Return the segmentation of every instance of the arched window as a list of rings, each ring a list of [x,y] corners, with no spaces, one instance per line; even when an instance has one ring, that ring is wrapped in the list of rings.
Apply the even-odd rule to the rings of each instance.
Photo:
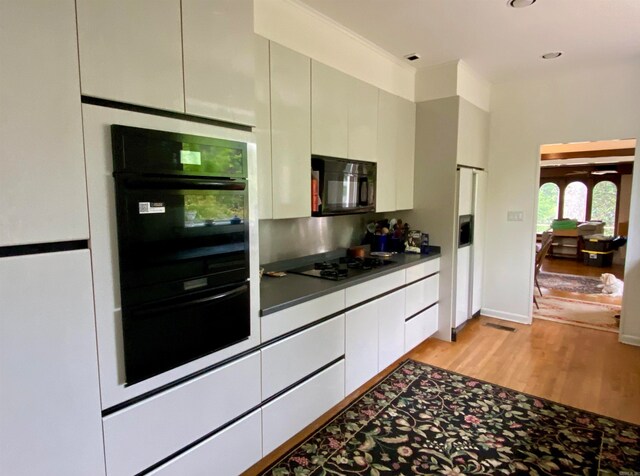
[[[613,182],[607,181],[600,181],[593,188],[592,196],[591,217],[592,220],[602,220],[605,224],[604,233],[607,235],[613,235],[615,226],[617,198],[617,187]]]
[[[586,217],[587,201],[587,187],[583,182],[574,181],[567,186],[564,193],[564,199],[563,214],[562,218],[571,219],[575,219],[579,221],[585,221]]]
[[[539,190],[537,220],[537,232],[540,233],[549,229],[552,222],[558,215],[560,191],[558,186],[554,183],[550,182],[542,185]]]

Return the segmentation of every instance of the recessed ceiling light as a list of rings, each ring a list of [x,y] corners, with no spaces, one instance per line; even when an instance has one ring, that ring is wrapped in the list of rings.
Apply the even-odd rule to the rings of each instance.
[[[536,2],[536,0],[508,0],[507,4],[509,7],[518,8],[522,8],[530,6]]]
[[[544,59],[554,59],[559,57],[564,53],[560,52],[548,52],[550,53],[543,54],[542,57]]]
[[[410,53],[412,54],[405,55],[404,58],[410,61],[415,61],[419,59],[420,59],[420,55],[416,53]]]

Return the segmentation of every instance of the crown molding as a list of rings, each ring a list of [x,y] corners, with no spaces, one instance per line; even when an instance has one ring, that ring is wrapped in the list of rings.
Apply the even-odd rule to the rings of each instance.
[[[408,71],[415,73],[418,69],[402,60],[376,44],[346,27],[330,17],[314,9],[307,4],[299,0],[283,0],[288,4],[299,9],[307,14],[315,17],[330,27],[336,29],[352,38],[378,55],[390,61]]]

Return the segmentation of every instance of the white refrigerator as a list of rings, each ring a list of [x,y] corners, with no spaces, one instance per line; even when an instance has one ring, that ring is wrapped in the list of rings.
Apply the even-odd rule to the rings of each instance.
[[[484,234],[484,200],[486,176],[486,172],[478,169],[460,167],[458,171],[458,225],[456,257],[456,291],[454,319],[452,327],[454,332],[475,314],[479,312],[481,307],[482,271],[482,254]]]

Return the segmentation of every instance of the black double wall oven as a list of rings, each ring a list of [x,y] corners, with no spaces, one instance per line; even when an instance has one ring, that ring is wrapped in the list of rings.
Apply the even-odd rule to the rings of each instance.
[[[113,125],[111,129],[113,149],[126,384],[131,385],[248,338],[250,334],[249,247],[247,177],[247,147],[246,143],[176,133]]]

